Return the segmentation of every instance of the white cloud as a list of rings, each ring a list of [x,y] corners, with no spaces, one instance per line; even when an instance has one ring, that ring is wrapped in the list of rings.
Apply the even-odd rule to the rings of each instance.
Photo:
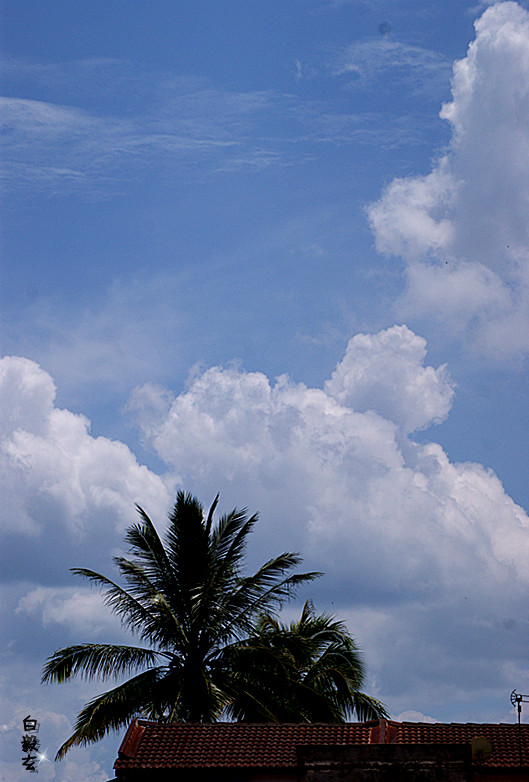
[[[454,389],[445,368],[427,366],[425,341],[402,325],[371,335],[355,335],[324,388],[311,388],[282,376],[272,383],[264,374],[231,367],[195,371],[184,391],[176,396],[154,385],[137,389],[130,399],[147,441],[179,477],[180,484],[208,503],[220,489],[223,508],[246,505],[262,514],[251,543],[250,564],[282,549],[301,550],[308,566],[324,570],[327,576],[313,587],[314,598],[347,619],[370,663],[369,689],[384,699],[395,714],[414,708],[437,719],[443,703],[453,719],[467,718],[463,705],[473,698],[489,700],[508,687],[513,670],[520,688],[529,677],[522,656],[529,640],[527,613],[529,518],[507,495],[497,477],[479,463],[454,464],[436,442],[416,443],[411,433],[447,417]],[[60,569],[82,564],[107,573],[124,526],[130,522],[133,501],[140,501],[157,521],[164,518],[168,494],[164,481],[140,466],[124,444],[90,436],[85,418],[55,407],[53,381],[31,360],[7,358],[0,363],[4,404],[2,449],[9,501],[22,515],[3,516],[3,528],[12,532],[13,517],[22,536],[4,535],[4,541],[22,538],[37,544],[35,572],[23,572],[26,549],[9,548],[8,557],[15,560],[13,577],[31,582],[15,588],[9,638],[38,617],[41,634],[58,634],[67,644],[82,626],[103,636],[112,631],[96,593],[65,584]],[[54,562],[44,581],[39,570],[49,558]],[[481,715],[496,719],[481,702]]]
[[[496,354],[525,351],[529,348],[529,329],[521,327],[529,320],[529,13],[512,1],[490,6],[475,23],[476,37],[469,47],[466,57],[454,64],[451,101],[443,106],[440,116],[452,125],[452,138],[447,150],[427,175],[393,180],[384,191],[380,200],[369,208],[369,218],[376,237],[377,248],[384,253],[402,256],[407,263],[409,285],[403,311],[409,315],[435,315],[456,332],[471,335],[480,348]]]
[[[344,357],[325,385],[326,392],[341,403],[358,411],[374,410],[388,419],[398,423],[406,434],[442,421],[448,415],[453,394],[453,387],[444,366],[437,369],[422,366],[426,353],[426,341],[412,332],[405,326],[397,326],[375,335],[359,334],[351,339]]]
[[[104,605],[99,592],[81,585],[70,586],[74,579],[68,569],[73,566],[87,566],[112,576],[112,556],[123,544],[123,529],[136,519],[134,502],[140,502],[163,525],[171,496],[163,479],[141,466],[125,444],[90,434],[87,418],[55,406],[55,386],[50,376],[34,362],[17,356],[0,359],[0,471],[2,475],[2,504],[0,515],[3,578],[2,595],[3,632],[0,722],[7,727],[2,736],[3,751],[0,772],[7,779],[23,779],[27,773],[20,763],[21,719],[31,711],[41,722],[42,751],[48,747],[51,758],[72,730],[72,719],[82,703],[95,696],[102,686],[79,682],[60,688],[39,686],[43,661],[60,646],[89,640],[120,641],[124,633],[119,622]],[[107,780],[120,738],[114,735],[101,747],[77,750],[61,764],[43,763],[38,771],[42,778],[68,782],[76,778],[100,782]]]
[[[171,278],[163,275],[147,279],[143,276],[115,282],[101,297],[99,301],[74,312],[67,306],[63,309],[55,300],[40,300],[25,310],[23,319],[26,326],[15,334],[10,324],[6,322],[4,332],[11,332],[11,341],[23,345],[25,355],[38,355],[40,360],[60,382],[63,393],[66,388],[74,395],[78,388],[94,387],[99,395],[108,397],[114,394],[125,395],[141,378],[162,372],[163,368],[178,361],[174,344],[184,345],[182,334],[186,328],[185,313],[174,305],[174,297],[185,283],[184,275],[173,274]],[[159,340],[161,331],[166,335],[166,340]]]
[[[518,660],[529,635],[527,612],[529,518],[506,494],[496,475],[478,463],[453,464],[438,443],[416,444],[407,433],[446,417],[454,390],[445,369],[425,366],[425,342],[405,327],[394,327],[375,335],[358,335],[351,340],[345,356],[323,389],[309,388],[281,376],[272,384],[264,374],[217,366],[194,375],[186,390],[171,400],[166,391],[150,386],[135,390],[132,400],[148,443],[206,503],[220,490],[224,506],[245,505],[262,513],[254,540],[262,556],[280,548],[302,550],[308,565],[325,571],[325,578],[313,588],[317,598],[336,602],[331,608],[347,618],[371,665],[370,690],[388,699],[395,713],[416,707],[438,719],[435,709],[451,704],[451,719],[467,719],[465,703],[471,698],[487,700],[508,686],[502,662]],[[499,648],[506,617],[519,645]],[[481,677],[491,664],[498,672],[493,681]],[[481,701],[480,712],[496,719]]]
[[[431,724],[435,723],[439,721],[432,717],[416,711],[414,710],[407,710],[393,717],[396,721],[426,722]]]
[[[400,255],[411,260],[419,258],[428,252],[442,252],[450,244],[453,233],[453,227],[450,219],[444,216],[454,199],[454,184],[444,159],[432,173],[422,178],[396,179],[387,187],[381,200],[369,208],[369,217],[376,234],[377,249],[382,252]]]
[[[43,626],[62,625],[74,636],[80,634],[84,637],[103,638],[105,632],[115,634],[120,625],[119,621],[104,604],[100,592],[87,587],[78,589],[67,587],[52,587],[38,586],[28,591],[18,602],[15,613],[39,618]]]
[[[305,550],[316,551],[326,564],[356,584],[369,577],[369,590],[406,594],[437,589],[450,591],[464,584],[473,591],[477,568],[483,564],[503,583],[512,575],[526,582],[525,556],[529,553],[529,535],[526,515],[505,494],[498,478],[478,464],[453,464],[435,442],[419,446],[404,435],[446,417],[454,391],[444,368],[424,367],[425,342],[405,327],[394,327],[374,336],[358,335],[350,341],[347,352],[323,390],[296,384],[281,376],[273,385],[261,372],[246,373],[234,368],[211,368],[194,378],[186,391],[175,398],[167,411],[167,395],[150,386],[135,391],[131,403],[139,412],[145,437],[163,459],[210,497],[219,487],[229,485],[229,493],[252,499],[252,505],[264,510],[273,528],[284,529],[278,515],[289,518],[289,534],[295,528]],[[376,577],[368,575],[376,563]]]
[[[60,530],[70,539],[79,539],[108,523],[121,531],[130,519],[134,501],[145,503],[158,511],[164,510],[168,503],[168,492],[163,480],[139,464],[126,445],[103,437],[93,438],[89,432],[89,423],[86,417],[54,407],[55,389],[52,379],[35,362],[17,357],[6,357],[0,360],[0,393],[2,416],[0,422],[1,464],[3,476],[4,500],[0,514],[0,528],[13,534],[38,532],[43,540]]]
[[[4,124],[8,127],[24,133],[26,140],[36,134],[45,139],[49,137],[55,139],[59,133],[68,138],[78,133],[84,135],[92,130],[97,130],[103,126],[102,122],[91,116],[86,112],[74,107],[56,105],[40,101],[9,97],[0,97],[0,104]]]
[[[24,428],[38,435],[45,435],[48,430],[49,419],[52,412],[56,390],[52,378],[41,371],[40,367],[35,363],[19,357],[11,357],[3,360],[0,366],[0,385],[2,396],[2,405],[0,409],[0,430],[4,436],[10,435],[19,428]]]
[[[60,782],[73,782],[81,779],[87,782],[106,782],[112,775],[111,770],[120,738],[116,734],[94,747],[73,749],[63,762],[53,762],[57,749],[73,730],[73,718],[80,705],[95,694],[86,682],[77,682],[66,686],[66,690],[60,687],[39,686],[41,659],[38,665],[29,665],[26,658],[23,663],[18,659],[9,660],[4,657],[5,647],[2,656],[2,675],[0,679],[0,720],[2,724],[0,772],[0,779],[12,782],[25,782],[28,773],[21,763],[21,740],[23,733],[23,719],[29,714],[39,722],[40,753],[45,753],[52,762],[43,761],[38,768],[38,779]]]
[[[55,192],[77,192],[100,197],[118,192],[120,184],[132,171],[137,175],[145,165],[152,166],[159,162],[176,163],[191,157],[215,167],[219,160],[231,159],[233,149],[238,157],[247,151],[246,129],[252,125],[260,113],[281,101],[281,97],[266,92],[244,93],[231,93],[195,87],[192,92],[179,94],[179,85],[176,79],[174,85],[166,85],[164,100],[133,116],[119,114],[119,99],[116,114],[97,114],[72,106],[15,97],[0,97],[0,105],[4,119],[3,155],[4,159],[3,176],[7,186],[16,190],[26,187],[44,187]],[[269,163],[276,163],[271,150]],[[256,152],[250,147],[248,154]]]
[[[6,186],[14,190],[44,188],[55,193],[73,192],[100,198],[120,194],[123,183],[156,165],[168,176],[173,176],[174,166],[190,159],[212,171],[244,168],[249,171],[292,162],[291,144],[281,143],[294,134],[287,132],[286,138],[251,134],[257,128],[262,129],[263,116],[282,116],[285,112],[292,117],[291,126],[298,124],[296,96],[272,91],[233,92],[209,88],[198,80],[180,79],[168,74],[122,74],[132,95],[137,98],[133,110],[127,105],[119,79],[112,80],[120,61],[101,60],[39,66],[41,82],[46,85],[46,93],[59,86],[61,98],[68,93],[68,71],[72,71],[70,89],[76,85],[85,96],[89,107],[94,83],[101,85],[109,106],[108,111],[81,109],[76,106],[16,97],[0,97],[4,132],[2,139],[4,164],[2,173]],[[23,76],[28,66],[21,62],[18,66]],[[11,62],[10,77],[14,78],[16,64]],[[71,96],[78,100],[75,87]],[[97,78],[92,78],[96,66]]]

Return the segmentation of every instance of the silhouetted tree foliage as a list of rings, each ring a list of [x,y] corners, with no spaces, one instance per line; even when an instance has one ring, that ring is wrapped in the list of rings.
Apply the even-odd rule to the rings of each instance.
[[[265,562],[252,576],[241,573],[247,539],[258,518],[236,509],[213,522],[218,496],[206,516],[197,498],[179,491],[163,543],[147,513],[138,506],[140,521],[128,528],[125,539],[130,548],[130,558],[114,557],[125,586],[85,567],[71,569],[102,589],[106,604],[143,643],[139,646],[86,643],[57,650],[44,664],[42,682],[63,682],[77,675],[87,679],[132,677],[90,701],[79,713],[74,732],[58,750],[59,759],[73,746],[99,741],[108,731],[123,728],[135,715],[161,721],[215,722],[222,716],[249,721],[341,721],[354,712],[362,719],[385,715],[384,706],[360,692],[364,670],[357,650],[344,624],[328,616],[317,616],[310,603],[305,604],[300,620],[286,627],[278,621],[277,612],[283,602],[293,596],[297,587],[311,581],[321,574],[291,572],[302,562],[298,554],[285,552]]]

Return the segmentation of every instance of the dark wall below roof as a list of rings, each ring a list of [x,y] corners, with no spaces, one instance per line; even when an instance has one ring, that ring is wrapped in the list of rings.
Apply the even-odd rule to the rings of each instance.
[[[299,747],[298,752],[300,771],[300,782],[392,782],[472,782],[472,762],[470,745],[438,745],[394,744],[376,745],[372,744],[343,747]]]

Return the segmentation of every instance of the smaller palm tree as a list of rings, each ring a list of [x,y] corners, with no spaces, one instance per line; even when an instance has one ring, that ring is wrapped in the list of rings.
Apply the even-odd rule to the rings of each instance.
[[[247,641],[224,651],[230,663],[232,697],[227,710],[231,718],[253,722],[267,721],[284,722],[343,722],[355,715],[358,720],[376,719],[388,716],[383,704],[361,691],[364,679],[364,666],[359,652],[344,623],[327,614],[317,615],[312,604],[309,600],[304,606],[299,620],[286,625],[280,622],[274,614],[262,613]]]

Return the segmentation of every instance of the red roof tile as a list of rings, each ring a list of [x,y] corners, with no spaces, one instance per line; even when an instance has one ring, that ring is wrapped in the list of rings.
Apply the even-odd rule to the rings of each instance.
[[[524,766],[529,765],[529,725],[521,725],[519,734],[517,724],[458,724],[398,722],[382,720],[378,722],[335,724],[272,724],[224,723],[204,724],[178,723],[160,724],[143,720],[134,720],[123,739],[115,766],[116,770],[127,769],[169,768],[173,769],[228,768],[275,769],[294,770],[297,764],[296,750],[298,746],[381,743],[416,744],[469,744],[474,737],[485,736],[492,743],[492,753],[485,765],[497,768],[520,767],[519,735],[521,739]]]
[[[377,723],[319,724],[246,724],[242,723],[184,724],[179,723],[161,724],[139,720],[133,723],[121,745],[118,759],[115,764],[115,769],[160,767],[169,768],[297,768],[296,747],[302,745],[369,743],[370,728]],[[136,743],[135,734],[141,729],[145,730],[140,740]]]

